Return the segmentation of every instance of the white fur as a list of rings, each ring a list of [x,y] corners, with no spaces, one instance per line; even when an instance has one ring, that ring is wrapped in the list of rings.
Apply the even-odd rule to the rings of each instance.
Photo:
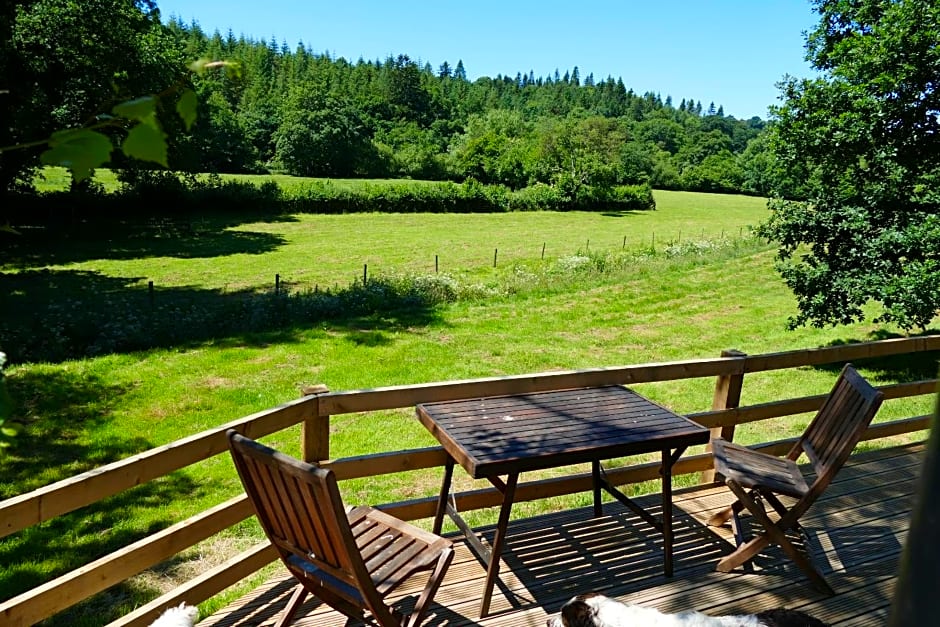
[[[592,612],[591,623],[595,627],[765,627],[755,616],[747,615],[714,617],[695,611],[687,611],[676,614],[664,614],[655,609],[631,604],[626,604],[601,595],[575,597],[569,603],[580,600],[587,604]],[[548,618],[547,627],[566,627],[560,614]]]
[[[193,627],[198,617],[198,608],[182,602],[178,607],[172,607],[164,611],[149,627]]]

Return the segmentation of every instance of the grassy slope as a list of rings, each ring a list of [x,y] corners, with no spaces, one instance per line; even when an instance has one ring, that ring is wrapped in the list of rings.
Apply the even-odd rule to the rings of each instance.
[[[665,244],[682,240],[739,236],[764,216],[764,200],[757,198],[714,194],[656,191],[659,210],[615,215],[597,213],[403,214],[296,215],[293,221],[233,223],[229,216],[193,220],[191,231],[97,244],[93,246],[71,241],[68,245],[82,254],[66,255],[66,262],[48,262],[63,256],[62,250],[28,262],[28,267],[90,271],[127,279],[130,285],[146,286],[148,279],[163,287],[193,285],[210,289],[270,288],[277,273],[284,281],[306,286],[345,285],[362,277],[364,264],[370,273],[433,272],[437,255],[440,272],[486,279],[493,275],[494,250],[498,266],[541,256],[543,245],[548,259],[590,250],[615,250]],[[21,260],[0,261],[0,270],[12,270],[25,266]]]
[[[295,398],[301,384],[322,382],[337,390],[482,376],[717,356],[724,348],[756,353],[867,339],[880,330],[866,323],[837,329],[785,331],[786,317],[794,312],[793,298],[772,270],[772,251],[761,251],[730,259],[713,258],[697,265],[665,264],[617,279],[586,280],[568,292],[533,291],[507,298],[449,306],[436,321],[408,326],[381,320],[298,329],[262,337],[234,338],[193,347],[103,357],[53,365],[24,365],[11,370],[11,382],[25,400],[31,422],[20,451],[0,464],[7,481],[2,496],[7,497],[106,462]],[[120,276],[151,276],[161,283],[263,286],[278,271],[294,280],[315,265],[317,281],[353,279],[364,260],[386,272],[426,264],[435,249],[449,253],[444,270],[462,263],[465,272],[484,279],[493,278],[490,251],[479,266],[477,250],[509,249],[511,240],[536,264],[544,240],[549,254],[571,254],[590,238],[592,248],[620,248],[624,235],[641,244],[657,233],[696,232],[703,228],[736,232],[764,214],[758,199],[658,192],[659,211],[614,218],[591,214],[538,214],[487,216],[298,216],[297,222],[241,225],[238,229],[275,234],[284,241],[264,254],[185,259],[167,255],[135,260],[108,259],[113,243],[69,266]],[[0,589],[5,597],[171,522],[216,503],[240,490],[227,458],[222,456],[98,506],[14,536],[0,545]],[[340,456],[434,444],[408,410],[333,418],[332,455]],[[745,381],[744,404],[828,390],[834,372],[808,368],[782,374],[760,373]],[[437,472],[346,483],[343,490],[349,502],[373,502],[436,494]],[[698,411],[710,406],[712,381],[684,381],[642,387],[641,391],[680,411]],[[204,547],[203,554],[228,556],[258,532],[246,524]],[[742,442],[781,437],[803,428],[800,419],[740,429]],[[929,401],[889,403],[884,416],[930,412]],[[515,515],[581,502],[576,498],[521,505]],[[298,430],[293,429],[269,439],[273,444],[296,454]],[[161,585],[143,577],[121,593],[146,597]],[[892,380],[894,371],[870,370],[873,379]],[[82,625],[81,614],[80,610],[67,620]],[[480,514],[473,522],[491,521],[490,514]]]
[[[257,184],[272,180],[284,187],[291,187],[309,181],[328,181],[339,189],[353,189],[366,185],[380,185],[388,183],[401,183],[401,180],[393,179],[318,179],[277,174],[273,175],[261,174],[255,175],[223,174],[221,178],[255,182]],[[36,189],[42,192],[67,190],[71,183],[71,176],[66,168],[47,166],[41,169],[34,181]],[[95,170],[93,178],[96,183],[100,184],[108,191],[115,191],[120,185],[116,172],[105,168]],[[409,181],[408,184],[435,184],[430,181]]]

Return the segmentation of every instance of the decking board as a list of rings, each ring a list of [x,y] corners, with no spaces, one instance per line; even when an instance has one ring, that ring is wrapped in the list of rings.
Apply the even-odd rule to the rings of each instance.
[[[918,444],[855,454],[824,495],[802,519],[813,547],[813,558],[838,593],[829,599],[814,590],[799,570],[773,547],[755,561],[754,572],[717,573],[713,569],[719,557],[732,551],[729,529],[708,528],[704,523],[709,514],[731,502],[731,493],[721,485],[677,490],[674,495],[674,578],[662,575],[662,541],[637,516],[616,502],[605,503],[605,516],[593,519],[590,507],[511,521],[499,584],[495,587],[490,616],[480,621],[477,613],[486,570],[458,538],[455,559],[434,602],[425,627],[528,627],[544,625],[546,616],[575,594],[593,589],[625,601],[656,607],[669,613],[693,608],[711,614],[749,613],[776,606],[802,609],[834,625],[861,627],[885,624],[889,612],[897,565],[908,529],[912,500],[924,448]],[[280,575],[198,624],[202,627],[271,626],[293,590],[289,580]],[[294,624],[299,627],[346,627],[348,620],[314,600],[309,601]],[[656,514],[660,508],[660,494],[650,494],[637,499]],[[408,584],[402,594],[415,596],[420,586]],[[479,529],[491,541],[494,526]]]

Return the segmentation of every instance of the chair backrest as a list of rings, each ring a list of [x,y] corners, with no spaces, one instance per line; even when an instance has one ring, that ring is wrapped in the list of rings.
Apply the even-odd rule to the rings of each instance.
[[[868,383],[850,364],[846,364],[832,390],[817,414],[793,448],[789,457],[795,460],[801,452],[806,454],[814,468],[816,479],[811,490],[816,491],[826,486],[845,463],[882,404],[883,394]]]
[[[232,430],[227,433],[235,466],[266,535],[278,551],[286,567],[301,580],[313,575],[326,590],[360,607],[366,604],[364,597],[377,599],[378,595],[359,552],[347,517],[333,472],[296,459],[240,435]]]

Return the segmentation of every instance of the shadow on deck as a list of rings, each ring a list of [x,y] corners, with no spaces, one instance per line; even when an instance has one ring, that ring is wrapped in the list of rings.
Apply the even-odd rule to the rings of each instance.
[[[634,514],[616,502],[605,503],[605,516],[593,519],[590,507],[512,521],[490,615],[481,620],[478,613],[485,570],[460,539],[457,555],[423,625],[427,627],[479,625],[489,627],[544,625],[546,617],[574,594],[591,591],[671,612],[694,609],[714,615],[753,612],[780,606],[801,609],[833,625],[882,625],[887,622],[897,565],[908,528],[915,483],[923,456],[924,445],[911,445],[854,455],[835,481],[803,519],[813,559],[836,590],[836,597],[825,597],[812,588],[799,570],[774,547],[758,557],[751,572],[719,573],[713,571],[719,557],[732,551],[731,530],[706,527],[707,516],[731,501],[730,491],[722,487],[696,487],[674,493],[675,576],[664,577],[661,538]],[[280,576],[199,623],[200,627],[272,626],[293,589],[289,580]],[[340,627],[354,624],[314,599],[308,602],[294,625],[306,627]],[[658,493],[637,499],[658,515]],[[409,607],[418,591],[418,587],[404,591],[403,606]],[[480,530],[492,541],[492,527]]]

